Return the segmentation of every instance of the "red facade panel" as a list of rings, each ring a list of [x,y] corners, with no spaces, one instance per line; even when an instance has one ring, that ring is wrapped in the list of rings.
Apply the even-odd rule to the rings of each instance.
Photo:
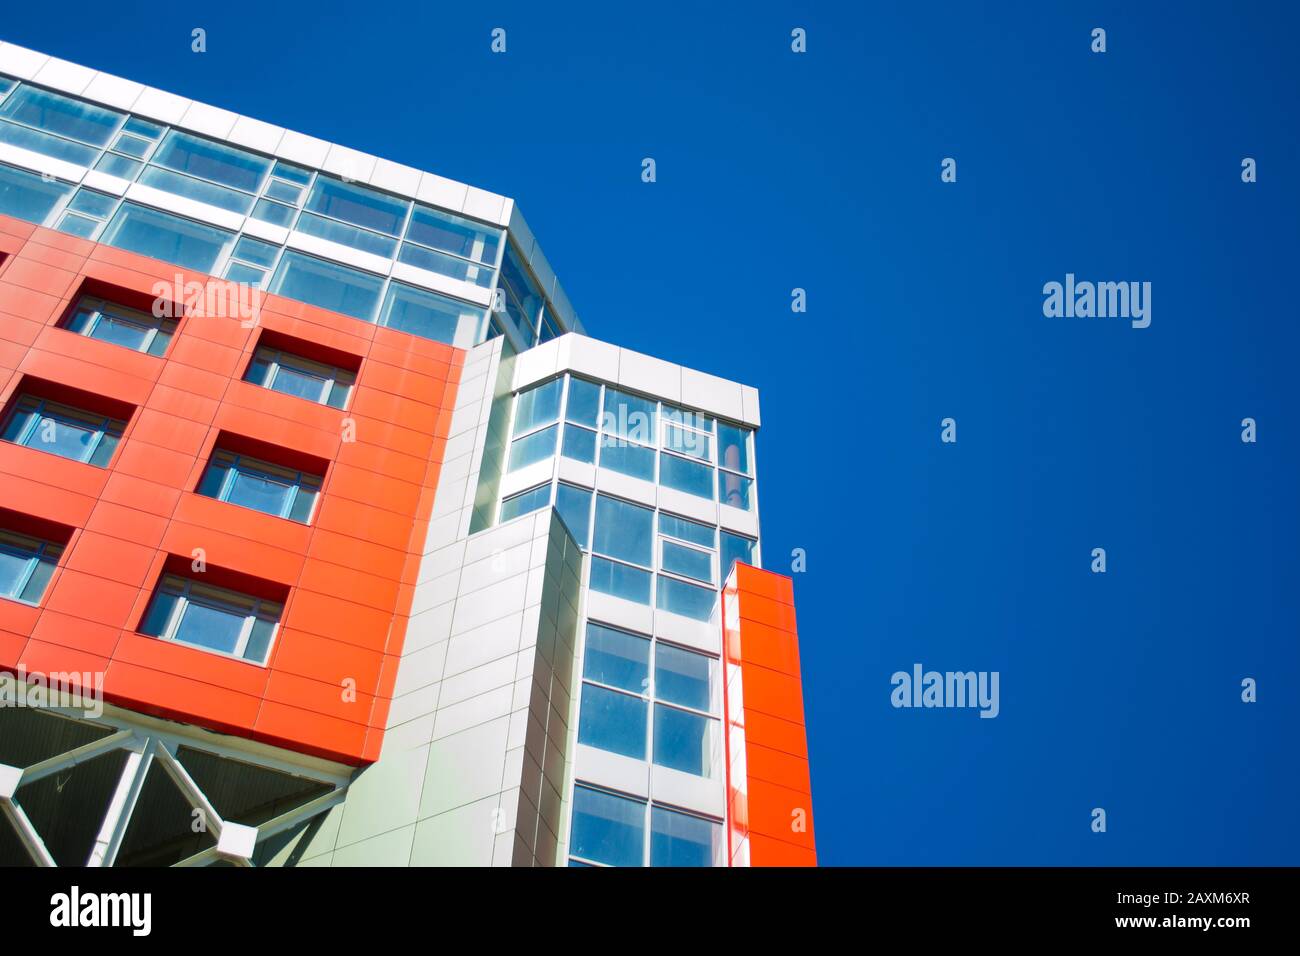
[[[120,443],[105,468],[0,441],[0,509],[69,529],[65,550],[38,606],[0,599],[0,669],[103,672],[105,700],[128,708],[347,762],[363,763],[377,758],[403,636],[464,352],[279,297],[263,296],[256,323],[203,312],[203,302],[191,302],[165,355],[156,358],[57,327],[81,291],[154,300],[156,284],[218,283],[205,275],[0,216],[0,402],[6,407],[28,387],[77,390],[130,415]],[[162,573],[193,561],[197,549],[208,566],[288,595],[273,648],[265,667],[139,634],[141,620]],[[310,526],[195,494],[214,448],[235,442],[251,449],[271,449],[324,471],[324,481]],[[347,410],[336,410],[241,380],[264,331],[277,343],[297,339],[353,361],[357,376]]]
[[[816,866],[810,775],[805,726],[792,583],[790,578],[737,563],[722,594],[723,645],[728,767],[729,862],[733,865],[770,866]]]

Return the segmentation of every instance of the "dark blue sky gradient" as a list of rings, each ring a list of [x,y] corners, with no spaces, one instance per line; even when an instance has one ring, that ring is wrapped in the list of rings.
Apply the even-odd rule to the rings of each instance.
[[[795,576],[821,861],[828,864],[1294,864],[1300,861],[1296,734],[1298,720],[1297,305],[1298,8],[1285,3],[797,3],[592,5],[431,3],[347,5],[230,2],[165,6],[10,3],[0,29],[5,39],[517,198],[591,335],[759,387],[764,421],[758,452],[766,565],[788,572],[791,548],[807,549],[808,571]],[[918,662],[936,670],[1000,670],[1002,714],[890,708],[890,674]],[[1070,271],[1081,279],[1152,282],[1152,327],[1137,331],[1121,320],[1044,318],[1041,287]],[[508,30],[508,54],[489,53],[489,30]],[[790,53],[793,26],[808,29],[808,54]],[[939,421],[957,419],[958,444],[941,445]],[[1258,159],[1259,183],[1240,182],[1242,157]],[[1239,701],[1244,676],[1259,680],[1259,703]],[[1258,444],[1239,441],[1244,416],[1259,420]],[[958,159],[958,183],[940,183],[940,160]],[[1093,547],[1108,550],[1107,574],[1089,573]],[[788,308],[794,286],[809,290],[806,315]],[[189,52],[194,26],[208,30],[208,53]],[[1108,833],[1090,832],[1091,808],[1107,809]],[[1088,50],[1095,26],[1109,31],[1105,55]],[[658,183],[639,181],[644,156],[658,161]]]

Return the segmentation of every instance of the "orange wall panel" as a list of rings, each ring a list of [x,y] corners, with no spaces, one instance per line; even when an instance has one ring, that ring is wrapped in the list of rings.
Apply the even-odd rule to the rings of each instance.
[[[152,301],[155,284],[215,281],[184,269],[0,216],[0,399],[9,400],[27,376],[125,403],[134,409],[109,468],[99,468],[0,442],[0,507],[74,530],[39,608],[0,599],[0,669],[101,671],[109,703],[354,764],[376,760],[396,672],[388,663],[399,653],[411,604],[410,569],[418,562],[464,355],[459,350],[275,296],[263,296],[257,324],[202,313],[202,303],[183,317],[166,353],[157,358],[61,330],[59,323],[87,282],[108,299],[105,285]],[[287,591],[285,611],[266,667],[141,635],[137,630],[164,568],[187,566],[196,547],[218,573],[251,576]],[[328,464],[314,520],[306,526],[196,495],[197,485],[220,433],[273,445],[289,455]],[[241,381],[264,332],[295,338],[350,356],[359,372],[347,410],[329,408]],[[343,440],[347,420],[356,423],[355,441]]]
[[[722,600],[723,651],[729,831],[728,852],[731,865],[772,866],[816,866],[816,853],[812,814],[811,783],[806,738],[792,582],[789,578],[737,563],[724,588]]]

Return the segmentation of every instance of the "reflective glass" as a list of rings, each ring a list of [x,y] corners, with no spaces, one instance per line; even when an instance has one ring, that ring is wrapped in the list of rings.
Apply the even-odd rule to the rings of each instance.
[[[210,274],[221,255],[233,238],[233,233],[129,203],[123,203],[106,230],[101,241],[114,246],[167,262]]]
[[[660,576],[658,580],[657,606],[663,610],[699,621],[708,621],[711,617],[717,594],[712,588],[702,588],[671,578]]]
[[[734,562],[739,561],[750,565],[754,564],[753,553],[756,542],[750,539],[724,531],[722,531],[720,545],[720,571],[724,579],[728,576]]]
[[[554,379],[548,382],[533,387],[519,393],[516,400],[515,417],[513,434],[518,435],[542,425],[557,421],[563,384],[563,379]]]
[[[718,464],[730,470],[752,475],[749,448],[750,430],[730,425],[718,423],[718,441],[719,449]]]
[[[594,552],[644,566],[650,566],[652,559],[653,520],[654,512],[650,509],[605,496],[599,495],[596,502],[593,547]]]
[[[147,166],[139,177],[139,184],[168,192],[228,211],[246,214],[255,202],[252,196],[215,184],[154,166]]]
[[[582,688],[581,712],[578,735],[579,743],[644,761],[646,754],[646,722],[648,703],[644,699],[590,684],[584,684]]]
[[[112,153],[105,153],[95,165],[95,170],[126,180],[134,180],[139,172],[143,168],[143,164],[135,160]]]
[[[468,220],[424,206],[417,204],[413,210],[407,233],[407,238],[420,244],[465,258],[489,264],[495,264],[499,239],[499,232],[487,229]]]
[[[0,109],[0,115],[37,128],[84,143],[100,146],[106,145],[124,114],[30,86],[24,86],[5,100]]]
[[[508,471],[514,471],[554,456],[556,447],[557,426],[553,426],[512,441]]]
[[[408,203],[356,184],[344,182],[325,175],[318,175],[305,204],[307,210],[393,236],[399,235],[406,218]]]
[[[670,867],[707,867],[722,864],[722,825],[716,822],[656,806],[651,811],[650,865]]]
[[[566,420],[596,428],[599,423],[600,401],[600,388],[598,384],[571,377],[569,381],[569,388],[565,414]]]
[[[463,341],[471,338],[480,321],[481,312],[478,308],[432,292],[393,282],[386,296],[380,319],[381,325],[424,338],[448,344],[456,343],[459,331]]]
[[[557,485],[555,506],[564,522],[581,548],[587,549],[590,523],[590,509],[592,494],[590,490],[563,483]]]
[[[38,175],[19,170],[12,167],[0,165],[0,213],[34,223],[43,223],[53,208],[76,187],[60,182],[46,182]]]
[[[660,483],[665,486],[712,501],[714,494],[713,468],[705,464],[665,453],[660,458]]]
[[[295,229],[300,232],[386,258],[391,258],[396,248],[396,239],[343,223],[305,212],[298,219]]]
[[[503,500],[500,510],[499,521],[504,522],[528,513],[536,511],[547,506],[550,502],[550,485],[546,484]]]
[[[726,471],[719,471],[719,500],[724,504],[743,510],[752,510],[752,499],[753,479],[734,474]]]
[[[706,547],[710,548],[714,547],[715,527],[664,513],[660,513],[658,518],[660,534],[666,535]]]
[[[656,704],[654,710],[654,764],[697,776],[710,777],[714,774],[716,720],[662,704]]]
[[[292,298],[333,311],[369,321],[373,319],[383,281],[380,277],[347,267],[286,250],[269,288],[269,292]]]
[[[562,453],[563,457],[589,464],[595,463],[596,432],[573,425],[566,425],[563,432]]]
[[[606,433],[629,438],[642,444],[651,445],[656,444],[656,423],[657,407],[654,401],[640,398],[607,386],[605,390],[604,410],[602,417],[602,427]]]
[[[640,802],[580,786],[574,788],[570,854],[596,862],[614,866],[639,866],[643,864],[645,836],[645,804]]]
[[[662,541],[661,569],[707,583],[712,583],[712,554],[666,541]]]
[[[608,469],[647,481],[654,481],[655,453],[653,449],[630,443],[604,434],[601,440],[600,467]]]
[[[655,651],[655,695],[658,699],[708,712],[713,712],[716,693],[717,661],[711,657],[659,642]]]
[[[592,590],[611,595],[632,602],[645,605],[650,604],[651,572],[621,564],[593,555],[590,564],[590,586]]]
[[[226,145],[172,129],[167,135],[153,157],[153,163],[177,171],[247,192],[254,193],[258,191],[272,164],[272,160]]]
[[[640,694],[648,693],[650,640],[645,638],[589,621],[583,663],[583,678]]]

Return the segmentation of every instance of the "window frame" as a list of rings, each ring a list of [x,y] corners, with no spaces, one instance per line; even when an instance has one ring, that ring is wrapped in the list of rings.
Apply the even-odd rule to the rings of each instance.
[[[90,339],[158,358],[165,356],[176,336],[180,322],[173,318],[153,316],[140,310],[125,306],[100,296],[81,295],[75,302],[61,328]],[[149,330],[143,347],[133,349],[127,345],[99,337],[94,334],[105,317]],[[169,338],[160,352],[151,351],[160,333],[166,334]],[[90,316],[83,329],[73,328],[74,324],[83,312],[91,312]]]
[[[321,501],[324,476],[291,468],[221,447],[214,447],[202,474],[195,493],[208,498],[300,524],[310,526]],[[239,475],[246,475],[289,485],[289,490],[284,505],[278,514],[230,499]],[[211,471],[221,459],[226,459],[225,472],[215,495],[202,491]],[[291,517],[299,496],[306,486],[314,495],[307,517],[301,520]]]
[[[27,589],[41,562],[45,561],[51,565],[51,576],[58,567],[66,548],[65,544],[0,527],[0,551],[25,560],[27,565],[15,581],[15,585],[6,592],[0,592],[0,599],[8,600],[28,606],[39,606],[48,590],[49,582],[42,586],[41,594],[30,600],[21,596]]]
[[[174,588],[176,601],[157,635],[140,630],[142,635],[259,666],[266,667],[277,639],[284,612],[284,602],[272,600],[226,588],[197,581],[193,578],[175,573],[164,573],[156,584],[139,626],[142,630],[149,620],[159,596]],[[230,609],[239,610],[247,607],[234,651],[225,651],[178,638],[186,612],[192,604],[236,616]],[[273,630],[268,640],[264,658],[258,661],[244,656],[257,620],[271,621]],[[274,617],[263,612],[264,608],[276,608]],[[193,597],[195,590],[203,591],[198,600]]]
[[[110,415],[102,415],[42,396],[32,392],[20,392],[14,401],[0,429],[0,434],[8,431],[14,419],[20,412],[35,415],[18,436],[12,438],[0,439],[16,445],[95,467],[107,469],[115,456],[126,428],[127,420],[114,418]],[[53,420],[58,425],[60,419],[53,417],[60,414],[73,420],[67,424],[94,427],[95,436],[83,458],[77,458],[57,452],[42,446],[50,443],[29,444],[28,440],[42,425],[46,420]],[[117,444],[103,464],[96,465],[93,460],[107,436],[113,437]],[[23,412],[24,403],[35,403],[35,407]],[[47,415],[50,409],[57,410]]]

